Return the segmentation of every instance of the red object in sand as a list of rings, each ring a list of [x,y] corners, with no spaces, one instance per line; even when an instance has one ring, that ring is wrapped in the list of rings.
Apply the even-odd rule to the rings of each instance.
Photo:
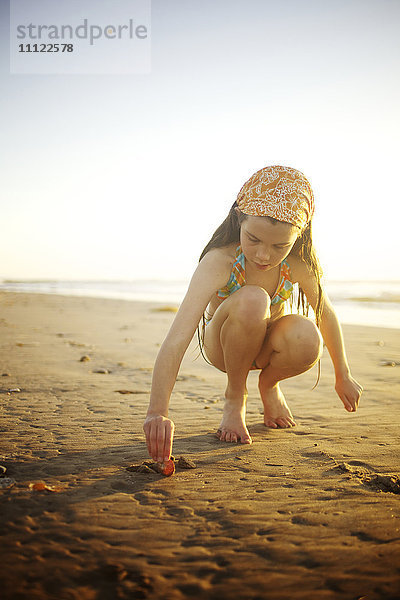
[[[172,476],[175,471],[175,466],[174,461],[170,459],[171,460],[166,461],[162,463],[158,463],[160,470],[161,474],[165,476]]]

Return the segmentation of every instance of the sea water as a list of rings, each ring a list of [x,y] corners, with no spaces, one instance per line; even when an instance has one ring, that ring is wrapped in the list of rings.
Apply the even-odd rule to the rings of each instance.
[[[140,301],[147,301],[168,304],[179,305],[185,295],[188,285],[188,281],[135,280],[131,281],[7,281],[0,283],[0,290],[18,292],[51,294],[94,297]],[[343,323],[394,328],[400,328],[400,281],[331,281],[327,280],[324,284],[327,292],[337,313],[339,320]]]

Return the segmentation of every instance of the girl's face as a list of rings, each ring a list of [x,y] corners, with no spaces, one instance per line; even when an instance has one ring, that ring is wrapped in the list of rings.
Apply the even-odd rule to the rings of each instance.
[[[267,271],[279,265],[282,261],[290,252],[300,232],[298,228],[288,223],[278,223],[273,224],[268,218],[255,216],[249,216],[241,223],[240,238],[241,247],[248,262],[258,271]]]

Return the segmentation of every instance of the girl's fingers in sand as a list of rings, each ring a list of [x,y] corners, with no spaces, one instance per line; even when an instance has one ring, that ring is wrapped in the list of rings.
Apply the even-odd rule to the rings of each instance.
[[[161,415],[156,415],[152,416],[148,416],[145,421],[143,427],[146,437],[146,442],[149,454],[155,461],[160,462],[169,460],[171,454],[172,448],[174,429],[174,423],[168,418]]]
[[[147,435],[146,438],[146,442],[148,453],[151,457],[152,456],[151,447],[150,441],[147,439]]]
[[[153,460],[157,461],[158,455],[158,443],[157,428],[157,424],[153,423],[149,433],[150,445],[150,454],[153,459]]]
[[[355,410],[352,405],[347,399],[347,398],[342,399],[342,401],[346,410],[349,412],[354,412]]]
[[[350,375],[347,376],[336,381],[335,389],[337,393],[342,401],[345,408],[349,412],[355,412],[358,406],[363,389],[361,385]]]
[[[157,456],[156,460],[159,462],[167,461],[170,457],[172,447],[173,429],[173,423],[168,419],[166,419],[161,422],[158,422],[157,433]]]
[[[172,451],[173,438],[174,430],[174,423],[168,419],[168,422],[165,422],[165,428],[164,449],[162,455],[164,461],[169,461]]]

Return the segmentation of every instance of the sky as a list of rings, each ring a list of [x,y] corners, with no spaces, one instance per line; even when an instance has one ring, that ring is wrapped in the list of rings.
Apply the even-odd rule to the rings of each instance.
[[[400,1],[389,0],[151,0],[151,72],[127,74],[10,74],[9,27],[9,2],[0,0],[0,204],[1,210],[0,279],[187,279],[192,275],[203,247],[228,212],[240,188],[252,173],[266,165],[279,164],[300,169],[311,182],[317,204],[313,227],[315,246],[327,279],[400,279],[399,113],[400,99]]]

